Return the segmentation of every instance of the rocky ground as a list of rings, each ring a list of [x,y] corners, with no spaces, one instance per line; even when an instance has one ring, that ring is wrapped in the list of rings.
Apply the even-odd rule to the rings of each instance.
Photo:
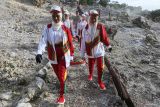
[[[44,55],[42,64],[36,64],[35,60],[35,56],[39,39],[43,26],[50,22],[51,20],[50,14],[49,14],[47,9],[50,8],[50,4],[45,4],[42,8],[38,8],[33,6],[28,2],[24,3],[17,2],[13,0],[0,0],[0,32],[0,44],[1,42],[0,49],[0,107],[54,107],[58,106],[54,102],[58,95],[57,93],[59,85],[57,79],[50,66],[47,62],[46,55]],[[137,27],[130,22],[110,21],[103,22],[108,26],[116,25],[118,29],[117,33],[112,41],[113,50],[111,54],[106,53],[113,65],[116,66],[127,89],[136,107],[159,107],[160,103],[160,75],[159,71],[160,67],[160,23],[155,23],[149,20],[149,25],[151,26],[150,30],[145,29]],[[99,90],[96,79],[97,79],[97,74],[95,71],[93,82],[88,82],[87,79],[88,72],[86,66],[88,65],[80,65],[78,66],[73,66],[69,68],[67,83],[66,103],[62,106],[69,107],[124,107],[126,106],[120,99],[116,94],[112,82],[109,78],[110,76],[107,70],[105,70],[104,77],[104,81],[107,87],[106,91]],[[78,48],[76,48],[76,54],[74,55],[78,57]],[[72,11],[76,8],[66,7]],[[78,45],[74,41],[75,47]]]

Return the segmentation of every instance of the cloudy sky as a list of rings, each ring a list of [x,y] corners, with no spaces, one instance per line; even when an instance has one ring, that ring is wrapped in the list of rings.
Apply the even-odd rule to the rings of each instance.
[[[143,10],[146,9],[151,10],[160,9],[160,0],[110,0],[113,1],[118,1],[120,3],[125,3],[132,6],[141,6]]]

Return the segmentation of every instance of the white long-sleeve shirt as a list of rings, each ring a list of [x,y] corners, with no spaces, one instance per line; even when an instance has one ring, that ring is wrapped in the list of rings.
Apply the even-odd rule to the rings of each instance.
[[[49,28],[46,26],[45,25],[43,32],[42,30],[42,35],[39,43],[38,48],[37,54],[42,54],[44,52],[47,45],[47,41],[51,46],[52,44],[53,49],[55,53],[55,54],[56,57],[55,45],[56,44],[60,43],[61,41],[64,45],[68,40],[68,37],[66,31],[63,30],[61,26],[57,29],[57,27],[55,30],[54,26],[53,24],[51,28]],[[70,50],[69,50],[64,54],[65,58],[66,66],[67,68],[70,64],[70,60],[72,59],[70,52]],[[57,63],[57,58],[55,57],[55,59],[54,60],[50,59],[49,60],[51,64],[57,64],[58,62]]]
[[[102,44],[105,44],[108,48],[111,47],[109,43],[109,39],[105,30],[105,28],[102,24],[98,24],[94,26],[90,26],[88,23],[87,26],[83,29],[82,34],[81,50],[81,57],[85,57],[84,56],[86,52],[89,59],[90,58],[97,58],[103,56],[104,56],[105,52],[104,45]],[[88,47],[86,46],[87,44],[88,46]],[[87,54],[89,53],[91,53],[91,54]],[[89,44],[91,45],[88,45]]]

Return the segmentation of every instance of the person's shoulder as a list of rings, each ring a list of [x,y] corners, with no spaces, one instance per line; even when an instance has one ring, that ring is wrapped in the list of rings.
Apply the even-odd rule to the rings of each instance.
[[[62,29],[67,32],[69,31],[69,29],[66,25],[62,24]]]
[[[97,28],[101,29],[102,28],[106,26],[104,24],[100,22],[100,23],[97,24]]]
[[[104,26],[104,23],[100,22],[96,25],[100,26]]]

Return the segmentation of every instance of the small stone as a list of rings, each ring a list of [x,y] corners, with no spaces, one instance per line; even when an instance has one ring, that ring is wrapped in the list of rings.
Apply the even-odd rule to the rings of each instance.
[[[47,70],[48,69],[52,68],[51,64],[50,63],[49,61],[46,65]]]
[[[149,64],[150,62],[150,60],[146,59],[142,59],[140,62],[140,63],[145,64]]]
[[[1,101],[0,103],[0,107],[3,107],[3,103]]]
[[[24,98],[23,98],[17,102],[21,103],[25,103],[30,101],[30,99],[26,97]]]
[[[9,101],[1,100],[0,105],[0,107],[7,107],[11,107],[12,103],[11,105],[11,101]],[[3,106],[1,106],[1,105],[2,105]]]
[[[11,68],[15,68],[15,65],[12,63],[8,63],[9,67]]]
[[[12,92],[8,92],[0,94],[0,99],[7,100],[11,100],[12,94]]]
[[[36,77],[36,84],[40,90],[41,88],[42,90],[43,85],[44,87],[45,81],[39,77]]]
[[[18,103],[16,107],[31,107],[33,106],[29,103]]]
[[[29,98],[31,99],[35,96],[37,88],[36,90],[36,87],[31,87],[29,88],[28,89],[28,93],[27,93]]]
[[[12,52],[8,55],[11,57],[16,57],[18,55],[14,52]]]
[[[20,81],[19,79],[18,85],[27,85],[28,83],[29,82],[25,79],[21,79]]]
[[[47,75],[47,71],[46,73],[47,70],[46,69],[42,69],[38,72],[37,76],[42,78],[45,79]]]

